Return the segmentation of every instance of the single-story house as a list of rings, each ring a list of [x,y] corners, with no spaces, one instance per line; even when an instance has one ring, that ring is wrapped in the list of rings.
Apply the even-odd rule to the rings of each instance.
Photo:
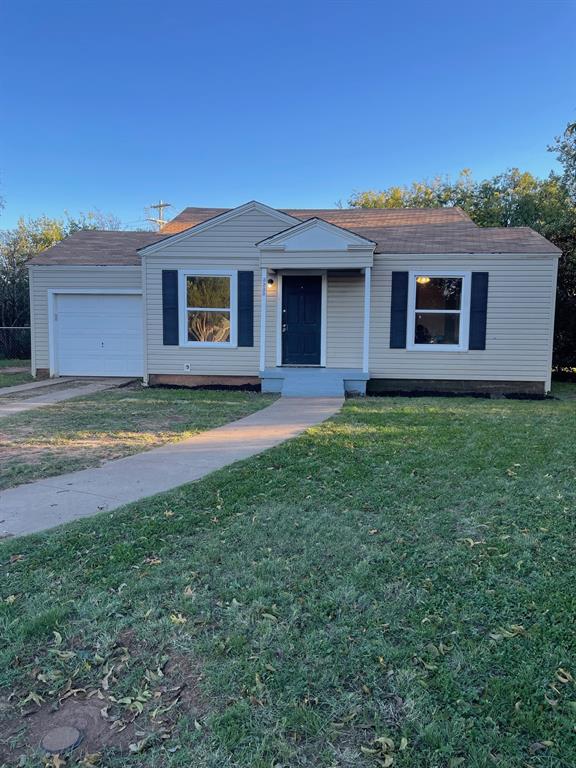
[[[254,201],[232,209],[186,208],[159,232],[79,231],[34,258],[29,262],[33,369],[35,376],[135,376],[148,384],[207,385],[262,385],[262,390],[296,395],[375,391],[468,391],[542,395],[550,389],[558,248],[529,228],[480,228],[459,208],[422,209],[278,210]]]

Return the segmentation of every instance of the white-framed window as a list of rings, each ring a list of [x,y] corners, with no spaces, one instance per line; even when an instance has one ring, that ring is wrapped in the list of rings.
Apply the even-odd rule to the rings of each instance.
[[[411,350],[450,351],[463,351],[468,349],[469,338],[470,288],[470,272],[432,271],[412,271],[409,278],[408,301],[407,348]]]
[[[198,270],[181,270],[179,274],[180,346],[205,347],[237,347],[237,272],[225,270]]]

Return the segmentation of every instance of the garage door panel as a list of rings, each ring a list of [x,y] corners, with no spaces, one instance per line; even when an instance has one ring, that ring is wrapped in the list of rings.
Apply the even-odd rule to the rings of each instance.
[[[61,375],[119,376],[138,376],[143,374],[142,302],[140,295],[74,294],[57,294],[55,332],[57,371]]]

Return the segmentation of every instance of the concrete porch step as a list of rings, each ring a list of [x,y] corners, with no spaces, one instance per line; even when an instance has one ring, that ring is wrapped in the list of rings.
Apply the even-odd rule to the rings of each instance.
[[[260,374],[262,385],[262,391],[279,393],[285,397],[343,397],[345,393],[352,394],[365,394],[367,375],[356,369],[340,369],[300,367],[281,367],[264,370]]]

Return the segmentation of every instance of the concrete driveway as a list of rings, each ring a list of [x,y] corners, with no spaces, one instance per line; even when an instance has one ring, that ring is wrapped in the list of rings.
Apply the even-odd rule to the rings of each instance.
[[[53,379],[8,387],[0,388],[0,418],[26,411],[44,407],[71,399],[126,385],[134,379],[128,378],[109,377],[95,379],[62,377]]]

